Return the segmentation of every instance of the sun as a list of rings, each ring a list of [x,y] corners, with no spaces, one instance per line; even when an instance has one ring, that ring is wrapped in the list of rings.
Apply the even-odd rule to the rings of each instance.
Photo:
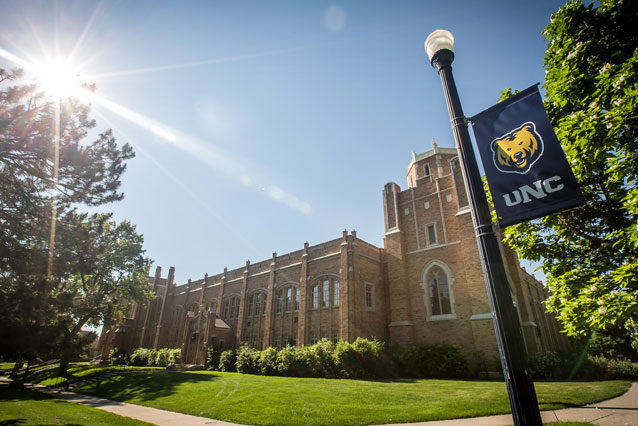
[[[35,78],[38,85],[49,95],[54,98],[65,98],[77,96],[81,93],[82,89],[79,80],[79,73],[78,69],[68,62],[64,61],[50,60],[37,66],[35,70]]]

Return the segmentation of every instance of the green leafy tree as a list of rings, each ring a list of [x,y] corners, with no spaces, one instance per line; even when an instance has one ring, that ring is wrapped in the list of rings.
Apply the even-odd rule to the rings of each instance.
[[[143,263],[148,268],[148,261],[139,254],[138,258],[129,252],[119,253],[120,259],[112,252],[117,248],[141,251],[141,238],[129,223],[113,224],[104,216],[87,217],[73,210],[85,206],[97,206],[123,199],[123,194],[119,190],[126,161],[134,157],[134,153],[129,145],[118,146],[110,130],[101,133],[92,141],[87,141],[89,132],[96,124],[89,117],[89,107],[73,98],[54,103],[33,84],[19,84],[23,72],[0,69],[0,323],[0,357],[17,360],[47,358],[59,354],[61,342],[73,341],[74,331],[79,323],[95,323],[99,320],[116,318],[116,306],[104,307],[99,297],[112,303],[116,297],[128,294],[118,287],[109,294],[107,284],[119,278],[113,262],[120,262],[120,273],[129,277],[119,282],[125,287],[138,278]],[[48,274],[49,243],[53,210],[58,221],[52,271]],[[58,178],[53,179],[57,139],[59,148]],[[102,309],[98,315],[87,306],[93,302]],[[106,264],[96,261],[96,256],[105,256]],[[130,262],[136,262],[136,271],[132,274]],[[94,290],[101,285],[102,290]]]
[[[638,32],[636,28],[638,1],[601,0],[597,8],[592,4],[585,6],[581,1],[569,2],[553,14],[544,32],[549,45],[545,56],[546,80],[546,107],[548,114],[586,199],[586,206],[552,215],[505,229],[505,241],[524,258],[542,262],[552,294],[548,301],[548,309],[557,314],[567,332],[573,335],[586,334],[591,330],[617,325],[632,330],[638,320],[638,187]]]
[[[119,223],[110,220],[110,214],[95,214],[90,216],[72,211],[60,219],[60,230],[57,244],[57,267],[73,273],[67,274],[61,271],[56,275],[57,281],[52,291],[51,298],[55,313],[63,331],[60,374],[65,376],[74,341],[84,325],[97,326],[101,324],[109,326],[119,323],[124,317],[129,303],[140,302],[151,297],[147,275],[150,265],[150,260],[144,256],[143,237],[136,232],[135,226],[126,221]]]

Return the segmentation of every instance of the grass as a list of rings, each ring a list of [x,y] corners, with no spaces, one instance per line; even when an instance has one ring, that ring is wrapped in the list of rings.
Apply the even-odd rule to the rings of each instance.
[[[0,425],[67,425],[124,426],[148,426],[149,424],[85,406],[46,396],[40,393],[25,389],[19,390],[10,390],[7,384],[0,383]]]
[[[279,425],[358,425],[411,422],[482,416],[510,413],[510,409],[504,383],[485,381],[421,380],[371,381],[270,377],[214,372],[167,372],[163,371],[121,376],[80,388],[76,391],[110,399],[242,424]],[[610,381],[606,382],[541,382],[536,384],[541,410],[572,407],[606,399],[624,393],[631,386],[629,381]]]
[[[94,365],[87,363],[71,363],[67,371],[70,377],[63,377],[57,376],[59,363],[54,368],[32,372],[30,372],[27,381],[31,383],[35,383],[51,387],[56,387],[63,386],[69,382],[80,380],[89,376],[108,372],[113,370],[122,371],[145,371],[151,369],[155,369],[164,370],[164,368],[158,367],[143,367],[121,366],[99,365]]]

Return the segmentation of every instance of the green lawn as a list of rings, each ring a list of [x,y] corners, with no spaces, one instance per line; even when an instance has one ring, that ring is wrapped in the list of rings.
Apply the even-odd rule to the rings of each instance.
[[[68,373],[72,379],[72,381],[76,381],[91,375],[105,373],[112,370],[127,371],[144,371],[152,369],[157,370],[165,370],[161,367],[144,367],[122,366],[98,365],[94,365],[87,363],[71,363],[68,369]],[[28,382],[40,384],[45,386],[54,387],[63,386],[69,381],[67,378],[57,376],[59,363],[54,368],[30,372],[27,379]]]
[[[371,381],[269,377],[217,372],[145,372],[114,378],[78,389],[82,393],[194,415],[244,424],[279,425],[359,425],[410,422],[504,414],[510,411],[504,383],[484,381],[419,380]],[[609,398],[624,393],[631,386],[629,381],[609,381],[605,382],[542,382],[535,384],[542,409],[573,407]]]
[[[65,401],[61,399],[51,398],[40,393],[25,389],[19,390],[11,390],[6,383],[0,383],[0,425],[83,425],[108,426],[112,425],[119,426],[148,426],[150,424],[120,416],[96,409]]]

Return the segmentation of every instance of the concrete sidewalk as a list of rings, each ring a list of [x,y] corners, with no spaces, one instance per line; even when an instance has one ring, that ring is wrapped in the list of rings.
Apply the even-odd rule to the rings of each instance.
[[[205,425],[220,426],[232,426],[236,424],[211,419],[188,415],[142,406],[82,395],[71,392],[51,389],[38,385],[29,385],[30,388],[58,398],[111,412],[118,415],[132,418],[161,426],[201,426]],[[543,423],[563,421],[572,421],[589,422],[593,424],[604,426],[638,426],[638,382],[634,382],[626,393],[618,397],[598,403],[583,407],[541,412]],[[504,415],[403,424],[386,425],[388,426],[504,426],[513,424],[512,415]]]

